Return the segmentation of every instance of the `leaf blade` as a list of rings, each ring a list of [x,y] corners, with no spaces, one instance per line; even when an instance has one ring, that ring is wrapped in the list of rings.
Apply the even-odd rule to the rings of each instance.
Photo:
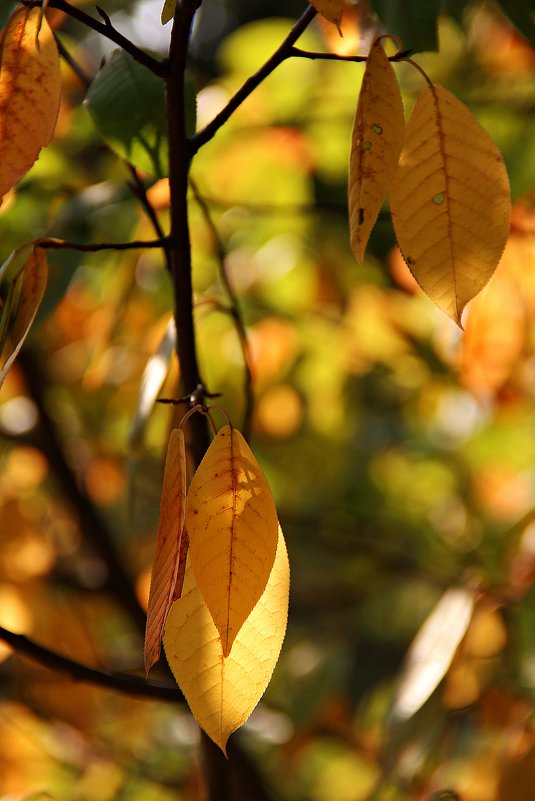
[[[145,636],[144,653],[145,670],[147,674],[160,655],[160,646],[166,619],[175,594],[180,594],[181,587],[177,587],[185,514],[186,482],[186,460],[184,436],[182,429],[172,429],[169,439],[161,495],[160,516],[157,535],[157,541],[151,577]]]
[[[508,237],[511,209],[509,183],[503,159],[494,142],[465,106],[447,90],[440,86],[427,86],[420,94],[408,123],[400,159],[390,187],[389,197],[395,231],[403,255],[418,283],[437,305],[460,325],[462,311],[467,302],[481,290],[493,273],[500,259]]]
[[[272,570],[263,593],[238,634],[227,658],[223,655],[220,637],[196,582],[190,562],[187,568],[182,597],[173,604],[167,619],[164,641],[165,653],[174,675],[185,696],[197,722],[224,752],[229,735],[245,722],[267,687],[279,655],[286,629],[289,592],[289,563],[283,535],[279,526],[277,548]]]
[[[358,261],[362,262],[369,237],[378,215],[396,167],[403,141],[404,125],[403,106],[398,82],[393,68],[383,48],[380,37],[373,42],[369,53],[352,129],[348,187],[349,222],[351,247]]]
[[[9,370],[16,358],[31,328],[44,295],[47,283],[48,273],[47,261],[43,249],[35,245],[24,261],[19,271],[10,280],[17,281],[22,277],[18,299],[14,309],[10,328],[11,346],[6,355],[0,368],[0,387],[1,387]],[[19,249],[23,252],[30,246],[26,245]],[[16,260],[18,251],[15,251],[12,258]],[[8,310],[2,309],[3,315]]]
[[[59,57],[53,34],[45,18],[41,19],[41,10],[37,8],[31,9],[19,8],[11,15],[2,34],[0,51],[0,199],[28,171],[53,136],[59,109],[61,84]]]
[[[194,575],[222,639],[224,656],[228,655],[238,631],[264,591],[275,558],[278,536],[278,522],[275,506],[268,483],[259,465],[240,432],[226,425],[218,433],[212,442],[191,483],[186,502],[186,525],[190,539],[190,557]]]

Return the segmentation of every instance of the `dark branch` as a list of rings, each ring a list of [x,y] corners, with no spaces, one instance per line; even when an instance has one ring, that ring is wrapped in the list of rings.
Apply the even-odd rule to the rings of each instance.
[[[167,64],[156,59],[138,47],[113,27],[108,16],[104,14],[105,22],[100,22],[80,9],[72,5],[66,0],[49,0],[48,7],[57,9],[95,31],[119,46],[137,61],[159,77],[165,77],[167,73]],[[30,8],[43,6],[43,0],[20,0],[24,5]]]
[[[286,57],[295,57],[316,60],[328,60],[348,62],[356,62],[358,63],[367,61],[367,56],[361,56],[357,55],[353,56],[340,55],[333,53],[326,53],[304,50],[293,46]],[[392,62],[397,62],[405,60],[413,52],[410,50],[403,50],[388,58]]]
[[[165,237],[161,239],[144,241],[140,240],[134,240],[130,242],[120,243],[76,243],[53,238],[46,238],[38,241],[38,245],[45,249],[60,250],[65,249],[86,252],[95,252],[107,250],[122,251],[136,249],[165,248],[169,241]]]
[[[68,674],[75,680],[118,691],[125,694],[171,702],[180,702],[184,700],[180,691],[177,687],[155,684],[147,681],[140,677],[98,670],[70,659],[56,652],[39,645],[24,635],[14,633],[0,626],[0,638],[17,652],[52,670]]]
[[[262,81],[270,75],[281,63],[292,55],[293,44],[306,29],[317,13],[313,6],[309,6],[297,22],[281,45],[256,73],[248,78],[242,86],[213,120],[191,138],[190,143],[191,153],[193,154],[214,137],[218,130],[224,125],[239,106],[243,103]]]
[[[247,440],[249,436],[251,419],[254,401],[253,390],[253,373],[251,353],[247,334],[238,299],[231,282],[227,267],[227,254],[219,232],[215,224],[207,202],[199,190],[195,182],[190,177],[190,185],[214,241],[219,270],[219,275],[229,301],[229,305],[226,309],[233,319],[242,352],[244,364],[244,385],[245,407],[242,433]]]

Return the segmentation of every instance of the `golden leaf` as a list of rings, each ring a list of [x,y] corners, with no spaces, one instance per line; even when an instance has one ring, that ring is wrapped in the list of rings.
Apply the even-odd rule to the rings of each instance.
[[[375,223],[397,164],[403,142],[404,126],[403,106],[399,87],[393,68],[386,55],[379,36],[373,43],[369,53],[352,130],[348,191],[351,248],[359,262],[363,261],[368,238]]]
[[[483,288],[496,268],[508,237],[511,209],[509,184],[503,159],[494,142],[465,106],[442,86],[427,86],[420,94],[406,128],[405,138],[398,166],[390,188],[390,202],[396,235],[405,259],[417,281],[436,304],[460,325],[462,311],[467,302]]]
[[[161,22],[163,26],[168,23],[174,16],[176,8],[176,0],[165,0],[161,15]]]
[[[160,657],[160,645],[163,634],[166,618],[176,592],[179,596],[181,588],[176,586],[180,560],[181,544],[184,526],[186,489],[186,459],[183,429],[177,428],[172,431],[169,439],[162,488],[157,541],[151,577],[145,637],[144,656],[146,674]]]
[[[322,16],[330,22],[337,26],[341,35],[340,27],[343,11],[346,4],[345,0],[311,0],[311,3]]]
[[[20,350],[29,332],[38,310],[46,288],[48,273],[47,261],[43,249],[38,246],[26,245],[11,255],[0,270],[0,283],[6,281],[8,286],[7,299],[2,308],[0,328],[2,332],[9,331],[11,344],[0,368],[0,387]],[[22,259],[22,265],[18,266],[18,259]]]
[[[12,15],[4,28],[0,42],[0,199],[31,167],[41,151],[50,141],[56,124],[60,99],[60,71],[58,51],[51,29],[39,8],[19,8]]]
[[[164,638],[165,653],[171,668],[197,722],[224,752],[229,735],[246,721],[267,687],[280,652],[286,629],[289,591],[289,565],[283,534],[279,527],[275,560],[264,592],[240,630],[227,657],[223,654],[221,640],[197,584],[188,559],[182,597],[173,604],[167,619]]]
[[[190,555],[193,572],[222,641],[223,654],[227,656],[242,625],[264,591],[273,563],[277,546],[278,528],[277,513],[268,483],[259,465],[240,432],[226,425],[218,433],[211,444],[192,481],[186,501],[186,525],[190,540]]]

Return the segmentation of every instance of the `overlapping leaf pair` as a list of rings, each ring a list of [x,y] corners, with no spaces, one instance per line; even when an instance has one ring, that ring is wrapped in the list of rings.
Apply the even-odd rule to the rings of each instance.
[[[445,88],[428,83],[419,96],[405,128],[400,89],[392,66],[386,55],[380,37],[373,43],[368,59],[353,128],[348,190],[351,245],[358,260],[362,262],[367,242],[385,197],[389,199],[395,231],[401,251],[416,280],[436,304],[460,325],[463,308],[483,287],[491,277],[501,257],[509,232],[511,205],[508,177],[502,157],[493,141],[467,108]]]
[[[157,545],[151,581],[145,644],[145,664],[147,672],[159,656],[162,636],[168,661],[198,723],[224,751],[229,734],[245,721],[265,690],[279,655],[286,627],[289,585],[289,565],[283,536],[268,483],[259,465],[240,432],[227,424],[215,437],[196,473],[186,497],[186,458],[183,431],[179,428],[171,432],[164,474]]]

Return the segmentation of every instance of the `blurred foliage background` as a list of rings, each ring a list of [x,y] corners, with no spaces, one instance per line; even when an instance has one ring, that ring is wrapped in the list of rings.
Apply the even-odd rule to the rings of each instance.
[[[462,801],[529,801],[535,775],[535,52],[492,3],[461,3],[439,19],[440,51],[415,56],[433,79],[445,85],[470,107],[500,146],[507,162],[515,201],[511,238],[496,276],[466,312],[464,334],[419,292],[401,260],[386,211],[379,219],[364,266],[356,265],[348,246],[346,186],[350,131],[363,70],[362,64],[292,59],[268,78],[193,161],[192,177],[213,218],[245,323],[254,370],[251,443],[272,484],[291,557],[292,583],[289,629],[278,667],[262,702],[236,738],[251,759],[249,797],[312,801],[428,801],[451,787]],[[121,562],[141,604],[146,602],[157,518],[163,451],[174,412],[161,405],[139,412],[140,386],[146,365],[156,353],[168,371],[160,395],[180,395],[178,369],[163,342],[172,312],[170,284],[159,252],[49,253],[51,277],[40,319],[3,388],[0,406],[0,624],[76,659],[103,669],[143,674],[140,625],[120,584]],[[0,654],[0,798],[84,801],[187,801],[200,797],[197,730],[184,706],[130,697],[80,684],[1,647]],[[83,102],[87,86],[64,64],[64,94],[55,140],[0,209],[2,258],[23,242],[45,234],[85,242],[153,238],[155,230],[127,184],[131,171],[101,140]],[[276,49],[303,8],[299,2],[204,2],[192,42],[191,74],[197,88],[197,127],[209,121],[247,77]],[[197,331],[204,380],[240,427],[245,411],[243,356],[221,276],[217,242],[192,192],[191,216]],[[116,26],[144,46],[164,54],[170,30],[159,25],[160,2],[106,0]],[[375,32],[361,7],[346,13],[343,40],[332,25],[316,20],[300,41],[303,48],[365,54]],[[110,45],[57,12],[51,12],[59,38],[91,77]],[[169,198],[166,181],[141,173],[151,203],[166,230]],[[423,81],[408,65],[396,66],[409,112]],[[418,630],[428,633],[423,656],[403,661]],[[2,24],[14,3],[2,3]],[[110,541],[119,565],[105,555]]]

